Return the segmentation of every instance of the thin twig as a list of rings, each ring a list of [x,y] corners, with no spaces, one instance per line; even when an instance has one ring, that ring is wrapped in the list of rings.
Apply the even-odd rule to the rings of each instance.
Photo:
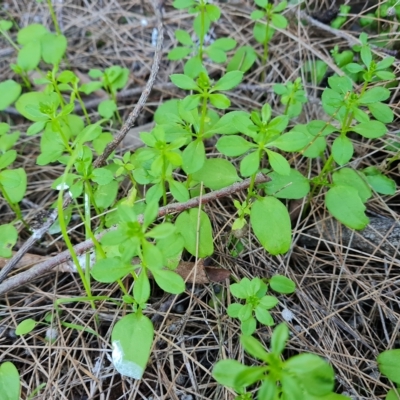
[[[93,164],[95,168],[103,166],[109,156],[122,140],[133,125],[139,114],[143,108],[149,95],[157,73],[158,71],[161,57],[163,41],[163,27],[161,19],[161,13],[160,11],[156,6],[155,13],[159,21],[158,28],[158,37],[150,76],[143,92],[137,104],[132,112],[131,112],[116,138],[106,147],[102,155],[97,158]],[[15,267],[22,258],[34,244],[36,241],[41,239],[58,217],[57,211],[52,211],[37,230],[36,228],[33,233],[21,247],[11,260],[7,264],[0,273],[0,283],[4,280],[11,270],[15,268]],[[63,207],[64,209],[73,201],[69,193],[65,193]]]
[[[71,258],[70,252],[67,250],[56,256],[10,278],[0,284],[0,295],[30,282],[50,272],[54,268],[60,264],[69,261]],[[200,197],[195,197],[184,203],[173,203],[159,209],[158,216],[159,218],[166,215],[184,211],[191,208],[198,207],[199,205],[208,203],[219,198],[226,197],[230,195],[244,190],[248,188],[250,184],[250,178],[240,182],[219,190],[211,192]],[[74,247],[74,251],[78,256],[85,253],[94,247],[92,240],[87,240]],[[258,184],[265,183],[271,179],[267,176],[262,174],[258,174],[254,184]],[[96,239],[100,240],[103,235],[118,228],[114,226],[96,235]],[[139,215],[137,220],[141,223],[143,219],[143,215]]]

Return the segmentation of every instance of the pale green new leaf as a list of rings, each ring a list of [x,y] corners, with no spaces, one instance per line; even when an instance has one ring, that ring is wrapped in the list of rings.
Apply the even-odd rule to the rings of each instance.
[[[184,240],[185,246],[189,253],[195,256],[202,258],[209,256],[214,252],[213,240],[211,223],[208,216],[204,211],[195,208],[182,212],[176,219],[175,225],[182,236]],[[198,247],[198,254],[195,253]]]
[[[205,186],[213,190],[221,189],[241,180],[237,174],[236,169],[228,160],[222,159],[206,159],[201,169],[193,173],[192,176],[193,180],[199,182],[203,182],[204,186]]]
[[[338,185],[340,186],[334,186],[326,193],[325,202],[326,206],[331,214],[342,223],[352,229],[364,229],[369,222],[369,220],[365,213],[366,208],[363,203],[356,188],[348,186]]]
[[[289,249],[291,244],[291,224],[289,214],[287,208],[276,198],[269,196],[256,200],[252,205],[250,217],[251,226],[257,238],[266,250],[273,255],[286,253]]]
[[[113,365],[120,374],[135,379],[141,379],[145,370],[149,358],[153,340],[154,332],[153,325],[150,319],[140,313],[126,315],[117,322],[113,328],[111,341],[113,350],[112,355]]]

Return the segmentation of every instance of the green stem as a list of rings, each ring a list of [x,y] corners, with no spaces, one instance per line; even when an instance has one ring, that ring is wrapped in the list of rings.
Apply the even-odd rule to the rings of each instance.
[[[90,299],[92,296],[91,289],[89,280],[87,281],[85,273],[80,265],[77,255],[71,242],[68,235],[64,218],[63,199],[63,190],[60,190],[57,204],[59,224],[62,235],[78,273],[85,289],[86,294]],[[94,302],[90,300],[91,305],[94,310],[96,309]],[[91,266],[87,266],[88,269]]]
[[[14,49],[16,49],[18,52],[20,49],[13,41],[6,31],[2,30],[0,30],[0,35],[1,33]]]
[[[84,103],[79,93],[78,87],[77,89],[76,87],[74,91],[80,105],[85,117],[86,121],[86,123],[89,125],[91,123],[90,118],[88,114]]]
[[[53,7],[52,2],[51,0],[47,0],[47,4],[50,12],[53,23],[55,27],[55,29],[58,35],[61,35],[61,31],[57,20],[55,12]]]
[[[25,227],[26,228],[29,230],[30,230],[30,226],[26,223],[22,215],[22,213],[18,203],[13,203],[9,197],[7,193],[2,185],[0,185],[0,191],[2,194],[4,198],[10,207],[16,215],[18,220],[20,220]]]
[[[205,33],[204,29],[205,21],[205,6],[204,1],[201,1],[200,9],[201,23],[201,34],[199,40],[199,57],[201,62],[203,61],[203,57],[204,39]]]

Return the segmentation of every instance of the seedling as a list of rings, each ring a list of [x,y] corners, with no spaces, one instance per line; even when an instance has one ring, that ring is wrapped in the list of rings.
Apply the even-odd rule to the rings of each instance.
[[[242,335],[240,341],[244,349],[250,356],[262,361],[262,366],[247,366],[235,360],[222,360],[217,362],[212,373],[217,382],[235,390],[239,394],[234,398],[238,400],[253,399],[252,394],[247,392],[248,388],[256,383],[260,383],[257,395],[257,400],[277,400],[281,398],[300,399],[327,399],[331,400],[350,399],[345,396],[333,393],[334,385],[334,372],[332,367],[321,357],[311,354],[303,353],[292,357],[285,361],[282,360],[282,354],[289,336],[288,327],[284,324],[279,324],[274,331],[271,338],[270,352],[266,350],[260,342],[252,336]]]
[[[269,326],[274,325],[274,321],[268,310],[278,305],[278,298],[266,294],[270,286],[271,288],[279,293],[289,294],[295,292],[295,285],[293,281],[283,276],[276,275],[270,279],[268,283],[259,278],[254,278],[251,280],[244,278],[238,283],[230,285],[230,291],[236,298],[245,300],[245,305],[238,303],[234,303],[230,304],[227,310],[228,315],[233,318],[238,318],[241,322],[241,330],[244,335],[251,335],[255,332],[257,321],[264,325]]]

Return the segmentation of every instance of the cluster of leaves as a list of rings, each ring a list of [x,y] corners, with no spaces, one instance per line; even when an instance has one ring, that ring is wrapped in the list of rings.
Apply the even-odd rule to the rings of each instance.
[[[270,351],[266,351],[263,345],[254,337],[247,335],[242,335],[239,340],[244,349],[250,356],[262,361],[263,365],[259,366],[247,366],[235,360],[224,360],[218,361],[213,370],[213,376],[219,383],[232,388],[238,393],[235,400],[249,400],[253,399],[252,393],[247,392],[248,388],[258,382],[262,383],[257,392],[257,400],[299,399],[318,400],[332,400],[349,399],[348,397],[334,393],[334,370],[325,360],[316,355],[304,353],[294,356],[283,362],[282,353],[285,348],[289,335],[288,327],[284,324],[280,324],[275,328],[271,337]]]
[[[241,322],[241,330],[244,335],[251,335],[255,332],[257,321],[266,326],[274,326],[274,320],[268,310],[274,307],[278,304],[278,300],[275,296],[267,295],[268,285],[276,292],[284,294],[289,294],[295,292],[295,285],[293,281],[283,276],[275,275],[270,279],[268,283],[259,278],[254,278],[251,280],[244,278],[238,283],[230,284],[230,291],[236,298],[245,300],[245,305],[236,302],[229,305],[226,313],[233,318],[238,318]]]

